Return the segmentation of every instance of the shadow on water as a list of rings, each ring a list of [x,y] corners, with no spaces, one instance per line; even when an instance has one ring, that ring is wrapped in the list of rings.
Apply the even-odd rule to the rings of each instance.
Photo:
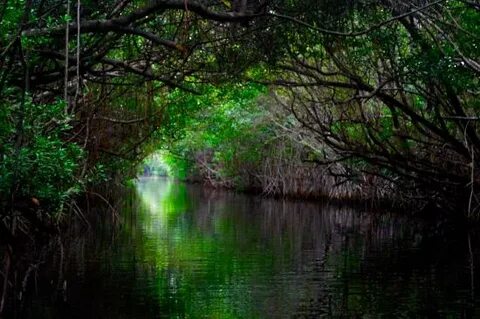
[[[479,314],[478,279],[474,271],[479,259],[478,233],[436,227],[410,219],[390,215],[374,216],[354,208],[267,199],[228,192],[207,190],[197,185],[188,185],[158,178],[139,179],[131,193],[119,195],[121,201],[120,222],[115,225],[108,214],[92,207],[91,228],[79,225],[70,227],[70,233],[27,248],[12,259],[14,274],[8,284],[11,289],[5,317],[14,318],[328,318],[468,318]]]

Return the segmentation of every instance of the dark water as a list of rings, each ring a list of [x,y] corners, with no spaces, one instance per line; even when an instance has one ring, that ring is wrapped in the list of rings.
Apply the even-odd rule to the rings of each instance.
[[[116,226],[102,218],[94,219],[90,228],[80,227],[74,237],[64,236],[30,252],[27,258],[18,258],[16,274],[16,288],[6,316],[14,318],[418,318],[471,318],[480,315],[478,295],[480,288],[475,266],[479,265],[479,237],[475,234],[388,215],[373,217],[361,210],[309,203],[282,201],[223,192],[213,192],[194,186],[151,178],[138,181],[134,194],[120,196],[119,202],[123,208]]]

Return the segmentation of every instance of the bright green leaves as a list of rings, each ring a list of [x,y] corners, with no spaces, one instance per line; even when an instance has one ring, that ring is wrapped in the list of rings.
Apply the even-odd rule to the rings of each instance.
[[[23,0],[16,0],[10,1],[6,1],[6,6],[2,4],[3,10],[3,16],[0,17],[0,43],[4,44],[8,41],[11,41],[13,37],[17,36],[19,32],[19,26],[20,26],[23,14],[24,13],[22,9],[24,7],[25,1]]]
[[[36,197],[54,209],[58,207],[71,195],[80,189],[80,185],[76,178],[83,153],[82,149],[74,143],[62,141],[62,134],[70,129],[69,120],[64,114],[64,103],[60,101],[50,104],[35,104],[27,97],[23,106],[17,104],[3,105],[0,114],[0,139],[1,143],[0,150],[0,191],[2,200],[13,191],[19,197]]]
[[[265,113],[256,103],[256,98],[266,90],[262,86],[253,84],[233,84],[220,87],[206,86],[201,96],[172,94],[168,97],[175,101],[168,110],[170,130],[174,128],[178,129],[172,137],[178,137],[171,140],[167,147],[171,154],[166,156],[168,164],[172,169],[172,173],[178,177],[185,178],[190,174],[195,174],[196,166],[196,157],[202,154],[208,158],[207,163],[214,172],[226,178],[234,177],[241,165],[245,165],[257,159],[258,150],[263,144],[260,128],[263,124],[259,122]]]
[[[39,136],[28,146],[21,149],[18,158],[12,160],[12,165],[17,165],[18,175],[17,183],[20,182],[21,190],[24,196],[32,196],[49,202],[55,205],[60,203],[65,199],[63,195],[69,188],[75,185],[75,176],[82,153],[81,149],[73,143],[65,144],[55,136]],[[80,190],[77,184],[78,191]]]

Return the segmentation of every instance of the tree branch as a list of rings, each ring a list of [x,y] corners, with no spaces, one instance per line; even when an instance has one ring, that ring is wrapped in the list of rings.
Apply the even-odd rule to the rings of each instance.
[[[122,27],[126,27],[150,15],[162,13],[167,10],[185,10],[184,0],[153,0],[147,5],[127,15],[110,19],[89,20],[81,23],[81,33],[123,32]],[[188,5],[188,11],[196,14],[206,19],[219,22],[243,22],[264,15],[263,13],[258,14],[252,13],[220,12],[216,12],[197,2],[191,1]],[[54,36],[63,36],[66,28],[62,26],[55,28],[45,28],[25,30],[22,35],[29,36],[37,36],[41,35]],[[77,30],[77,23],[69,23],[69,30]]]

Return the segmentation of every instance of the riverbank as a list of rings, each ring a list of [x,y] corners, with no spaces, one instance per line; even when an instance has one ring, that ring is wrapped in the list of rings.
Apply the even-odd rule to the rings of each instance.
[[[401,215],[421,217],[427,220],[458,224],[473,224],[477,225],[480,221],[476,216],[469,216],[440,207],[445,202],[437,201],[435,197],[429,198],[425,197],[405,198],[406,194],[400,191],[395,192],[395,185],[384,181],[377,177],[364,175],[357,183],[349,182],[343,182],[340,189],[337,185],[336,178],[331,176],[327,178],[323,177],[305,181],[297,179],[296,188],[278,186],[274,192],[271,188],[265,188],[264,185],[270,185],[266,182],[262,183],[257,179],[252,185],[236,185],[232,183],[225,183],[225,178],[220,178],[216,180],[211,176],[204,178],[199,173],[192,177],[187,177],[178,180],[189,183],[198,184],[211,189],[223,189],[268,198],[285,199],[295,201],[303,201],[349,205],[356,207],[361,207],[373,213],[378,214],[389,212],[395,212]],[[307,185],[316,185],[309,189]],[[324,169],[319,172],[324,174]]]

